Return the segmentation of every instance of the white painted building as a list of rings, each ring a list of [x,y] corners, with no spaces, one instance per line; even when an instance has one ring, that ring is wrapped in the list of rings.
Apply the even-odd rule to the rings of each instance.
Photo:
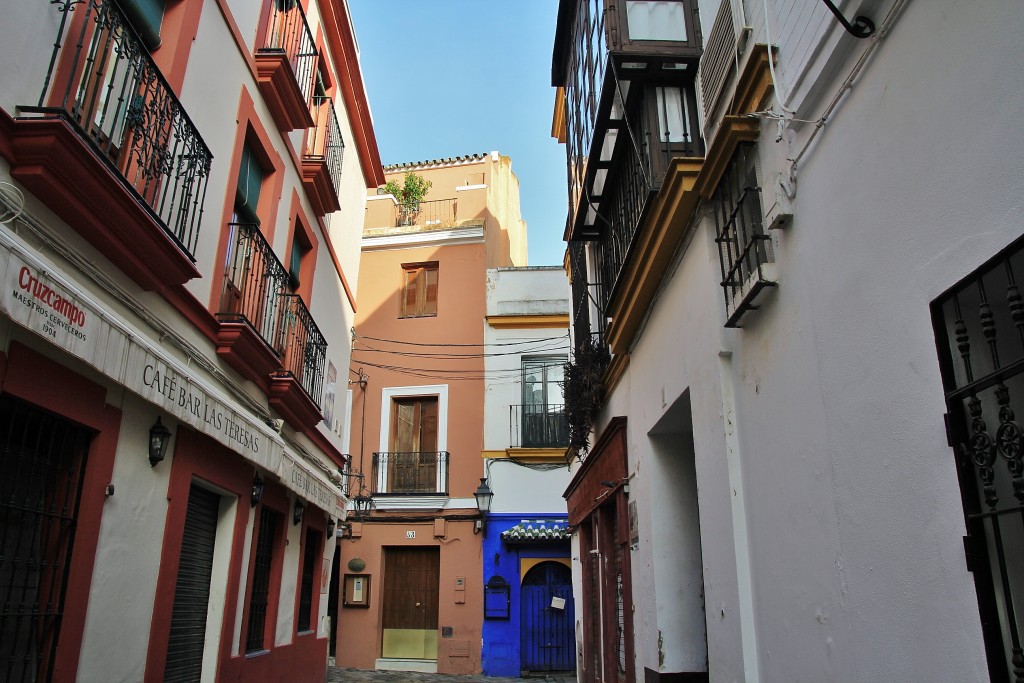
[[[854,36],[822,0],[701,2],[663,2],[567,2],[560,5],[553,84],[565,90],[556,109],[556,131],[564,124],[575,194],[568,227],[574,292],[575,356],[606,368],[588,445],[567,492],[578,602],[581,681],[770,681],[1021,680],[1020,601],[1023,590],[1020,455],[1020,319],[1022,152],[1014,113],[1024,110],[1020,4],[892,1],[837,3]],[[589,95],[576,73],[596,73],[594,118],[574,108]],[[600,49],[581,54],[577,40],[584,26]],[[586,352],[591,332],[610,357]]]
[[[339,471],[347,448],[346,384],[365,194],[383,178],[345,2],[102,0],[62,3],[8,2],[0,40],[0,163],[0,499],[1,650],[5,679],[50,681],[233,680],[323,680],[331,626],[328,601],[336,525],[346,512]]]

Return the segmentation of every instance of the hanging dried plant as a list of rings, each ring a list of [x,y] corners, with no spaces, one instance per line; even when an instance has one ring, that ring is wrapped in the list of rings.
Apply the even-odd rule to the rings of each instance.
[[[589,435],[603,399],[603,375],[608,366],[610,359],[607,347],[595,341],[593,337],[589,337],[575,349],[574,358],[565,365],[565,370],[563,391],[569,432],[569,443],[568,456],[582,460],[589,450]]]

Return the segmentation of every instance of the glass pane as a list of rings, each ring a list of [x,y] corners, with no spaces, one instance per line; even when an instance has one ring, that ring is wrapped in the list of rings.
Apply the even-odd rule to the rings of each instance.
[[[627,20],[630,39],[636,40],[687,41],[684,7],[681,2],[669,0],[656,1],[646,0],[626,0]]]
[[[662,142],[684,142],[689,140],[689,133],[686,123],[685,111],[686,105],[681,88],[672,88],[658,87],[657,92],[657,105],[659,125],[659,137]]]

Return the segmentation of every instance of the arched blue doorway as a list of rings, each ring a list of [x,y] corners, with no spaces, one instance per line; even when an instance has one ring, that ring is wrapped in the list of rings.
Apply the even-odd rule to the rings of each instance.
[[[524,672],[538,672],[571,671],[575,668],[574,608],[570,569],[563,564],[556,562],[542,562],[529,570],[523,580],[520,603],[521,629],[521,667]]]

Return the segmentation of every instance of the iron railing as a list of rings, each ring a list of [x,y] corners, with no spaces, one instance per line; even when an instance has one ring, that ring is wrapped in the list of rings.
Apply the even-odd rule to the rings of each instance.
[[[373,454],[373,477],[372,494],[382,494],[448,494],[448,471],[449,453],[444,451],[437,452],[427,451],[425,452],[379,452]]]
[[[286,56],[304,101],[310,103],[319,54],[301,4],[298,0],[271,0],[271,10],[264,45],[257,51],[264,54],[282,53]]]
[[[300,295],[285,292],[281,297],[281,318],[275,348],[281,355],[283,370],[295,378],[319,408],[321,402],[327,343]]]
[[[0,641],[0,680],[46,682],[58,678],[54,674],[63,619],[84,477],[92,434],[86,429],[7,395],[0,394],[0,530]]]
[[[437,200],[423,201],[409,205],[399,205],[396,226],[414,225],[433,226],[450,226],[454,224],[456,218],[457,204],[457,199],[443,199]]]
[[[627,150],[622,154],[609,174],[609,185],[605,191],[606,197],[602,203],[600,214],[601,231],[596,250],[600,280],[608,286],[600,287],[600,309],[607,311],[608,304],[648,203],[653,191],[649,159],[643,157],[637,147],[626,140]]]
[[[229,238],[224,287],[218,318],[222,320],[243,320],[253,327],[268,346],[272,346],[277,336],[277,327],[282,318],[281,311],[283,296],[288,280],[288,273],[273,251],[256,224],[230,223],[229,227]]]
[[[325,96],[314,96],[312,103],[312,109],[315,125],[310,134],[304,155],[305,160],[321,161],[326,165],[336,194],[340,187],[344,149],[344,145],[332,98]]]
[[[512,448],[565,448],[568,444],[568,426],[564,405],[523,404],[510,406],[510,443]]]
[[[37,107],[22,107],[20,111],[64,118],[91,145],[149,210],[158,223],[194,261],[212,154],[140,40],[113,0],[59,0],[55,3],[61,13],[58,32]],[[82,21],[71,20],[83,14]]]

